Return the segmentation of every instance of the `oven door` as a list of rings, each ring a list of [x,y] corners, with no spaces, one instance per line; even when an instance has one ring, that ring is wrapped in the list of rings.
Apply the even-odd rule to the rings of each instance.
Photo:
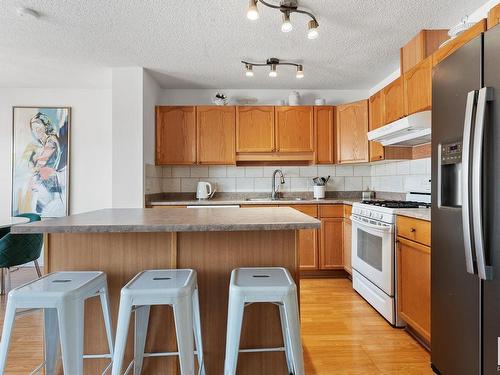
[[[351,215],[352,227],[352,267],[358,272],[390,296],[394,296],[394,225],[355,215]]]

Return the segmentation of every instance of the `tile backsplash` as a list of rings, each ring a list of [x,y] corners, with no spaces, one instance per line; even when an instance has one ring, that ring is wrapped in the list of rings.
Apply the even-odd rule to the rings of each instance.
[[[281,169],[285,177],[285,184],[281,186],[281,191],[312,191],[312,178],[318,176],[332,176],[327,186],[327,191],[353,191],[368,190],[398,192],[430,190],[430,159],[392,162],[380,162],[372,164],[352,165],[289,166],[277,167],[209,166],[163,166],[146,165],[146,194],[152,194],[164,192],[196,192],[197,181],[207,181],[217,185],[217,190],[225,192],[267,192],[271,190],[271,177],[274,169]]]

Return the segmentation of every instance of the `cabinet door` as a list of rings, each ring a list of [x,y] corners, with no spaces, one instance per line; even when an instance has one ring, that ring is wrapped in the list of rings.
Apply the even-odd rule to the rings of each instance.
[[[343,223],[343,258],[344,268],[347,273],[352,274],[351,258],[352,256],[352,225],[351,220],[346,218]]]
[[[201,164],[235,164],[235,124],[236,120],[234,107],[218,106],[197,107],[197,138],[198,162]]]
[[[323,107],[314,107],[314,119],[316,130],[316,160],[317,164],[333,164],[334,162],[334,107],[328,106]]]
[[[344,266],[343,261],[343,218],[322,218],[321,220],[320,255],[320,269],[343,269]]]
[[[432,104],[431,88],[432,84],[432,57],[425,60],[414,67],[404,74],[405,109],[406,115],[410,115],[417,112],[427,110],[431,108]]]
[[[431,266],[431,249],[426,246],[404,239],[398,237],[398,268],[397,272],[398,278],[398,309],[402,318],[418,333],[429,343],[431,338],[430,326],[431,304],[431,282],[430,278]]]
[[[500,3],[489,10],[487,18],[487,28],[490,29],[497,25],[500,21]]]
[[[384,105],[384,124],[388,124],[401,118],[405,116],[404,105],[404,95],[403,80],[401,76],[383,89]]]
[[[196,111],[194,106],[189,106],[183,107],[179,106],[175,107],[169,106],[158,106],[156,109],[156,164],[160,165],[165,164],[196,164]]]
[[[236,138],[236,152],[271,152],[275,150],[274,119],[274,107],[264,106],[259,107],[237,107]]]
[[[295,107],[275,107],[276,137],[276,146],[278,152],[314,152],[314,132],[313,107],[309,106],[297,106]]]
[[[371,131],[377,129],[383,125],[383,101],[382,92],[380,91],[370,97],[369,102],[369,130]],[[384,148],[379,142],[375,142],[371,141],[370,144],[370,161],[376,161],[384,159]]]
[[[319,261],[318,240],[318,235],[319,231],[316,229],[306,229],[302,230],[299,230],[298,241],[300,270],[317,270]],[[294,205],[290,207],[316,218],[318,215],[318,210],[317,205]]]
[[[367,133],[368,131],[368,100],[363,100],[358,102],[341,105],[336,108],[336,129],[337,127],[336,135],[337,163],[369,162]]]

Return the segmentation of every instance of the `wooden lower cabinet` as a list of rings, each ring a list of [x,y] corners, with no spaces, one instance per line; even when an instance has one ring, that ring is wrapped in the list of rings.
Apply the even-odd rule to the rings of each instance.
[[[343,256],[343,218],[321,218],[320,253],[320,269],[324,270],[335,269],[344,269]]]
[[[319,231],[316,229],[305,229],[299,231],[299,258],[300,270],[318,270],[318,239]]]
[[[398,300],[398,310],[402,319],[429,345],[431,338],[430,326],[431,312],[431,248],[422,244],[401,237],[397,237],[397,262],[398,290],[397,294]]]
[[[299,258],[300,270],[318,270],[319,263],[318,248],[318,242],[319,230],[315,229],[305,229],[299,231],[298,242],[299,240]],[[315,218],[318,218],[318,205],[292,205],[290,207]]]

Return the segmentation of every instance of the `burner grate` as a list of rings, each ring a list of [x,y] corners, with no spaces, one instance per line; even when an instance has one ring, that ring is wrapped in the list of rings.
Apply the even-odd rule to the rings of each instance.
[[[428,203],[413,201],[404,201],[384,200],[365,200],[360,203],[382,207],[391,208],[429,208],[432,206]]]

